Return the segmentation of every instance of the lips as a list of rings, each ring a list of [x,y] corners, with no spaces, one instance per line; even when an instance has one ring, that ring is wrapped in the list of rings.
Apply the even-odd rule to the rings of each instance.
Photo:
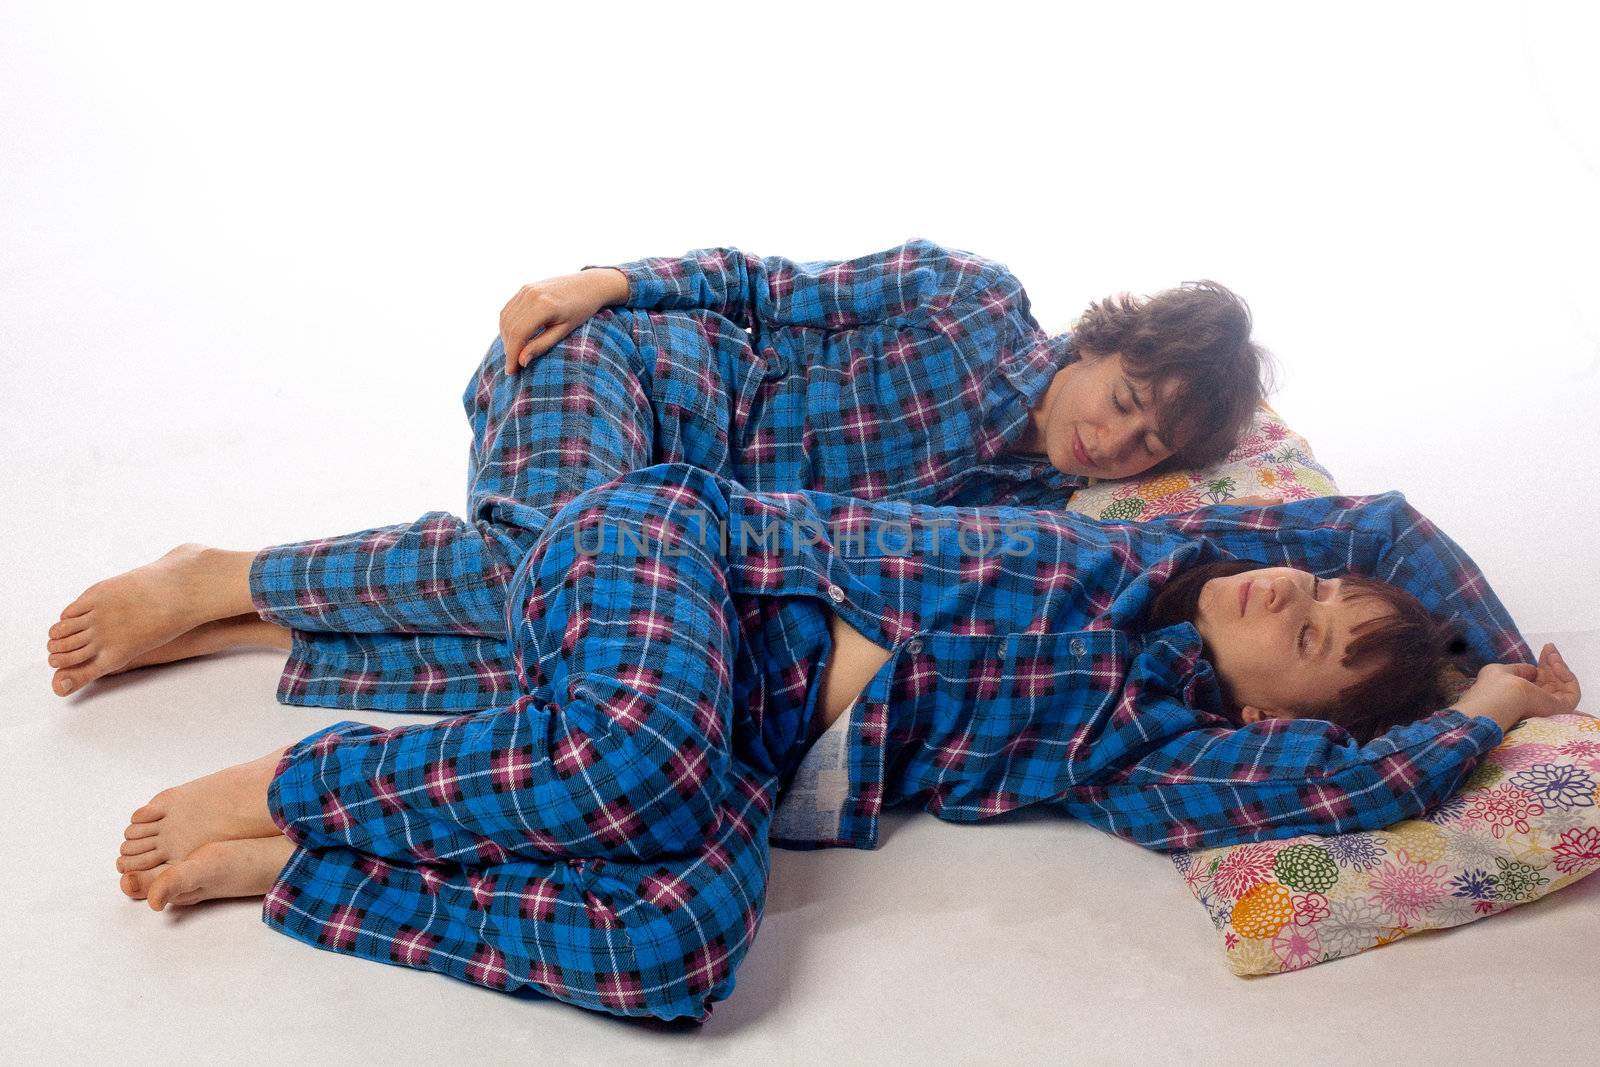
[[[1095,465],[1084,447],[1078,434],[1074,430],[1073,439],[1073,452],[1075,457],[1079,463],[1086,467],[1094,467]]]
[[[1244,616],[1250,595],[1251,582],[1247,581],[1241,585],[1239,597],[1240,609],[1240,616]]]

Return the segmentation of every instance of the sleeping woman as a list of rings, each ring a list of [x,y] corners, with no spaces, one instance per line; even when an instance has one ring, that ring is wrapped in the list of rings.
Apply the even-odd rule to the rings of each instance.
[[[525,287],[505,306],[496,338],[462,398],[472,427],[467,520],[433,511],[412,522],[240,554],[182,546],[150,566],[94,584],[65,608],[46,640],[55,693],[65,695],[121,670],[205,653],[245,641],[289,648],[277,695],[285,703],[355,709],[452,712],[502,706],[517,696],[504,593],[511,574],[557,510],[581,492],[658,461],[688,463],[760,491],[819,490],[869,500],[940,504],[1060,507],[1087,478],[1123,478],[1159,467],[1198,467],[1217,461],[1234,445],[1264,394],[1265,356],[1252,341],[1249,309],[1223,286],[1201,282],[1140,299],[1121,296],[1093,304],[1069,333],[1049,337],[1036,323],[1021,283],[999,263],[921,240],[849,261],[804,263],[721,248],[582,271]],[[247,572],[253,597],[230,616],[219,616],[195,593],[219,573]]]
[[[312,946],[621,1015],[700,1019],[728,993],[760,923],[772,839],[795,845],[875,847],[885,806],[913,802],[947,820],[974,821],[1039,804],[1151,848],[1170,849],[1382,827],[1442,801],[1518,719],[1574,711],[1580,690],[1552,646],[1537,664],[1473,560],[1398,495],[1319,498],[1271,507],[1218,507],[1134,525],[1045,510],[867,501],[818,491],[760,492],[696,466],[653,464],[577,496],[553,516],[511,579],[507,595],[518,694],[501,708],[388,730],[344,720],[246,763],[162,792],[133,813],[117,863],[123,891],[157,909],[222,896],[262,896],[265,923]],[[775,823],[797,767],[829,725],[842,733],[847,794],[833,809]],[[249,611],[252,586],[243,574],[203,594],[220,610]],[[1452,699],[1438,681],[1453,659],[1478,670],[1470,688]]]

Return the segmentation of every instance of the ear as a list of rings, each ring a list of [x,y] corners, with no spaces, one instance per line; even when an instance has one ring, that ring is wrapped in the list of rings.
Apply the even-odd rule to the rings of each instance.
[[[1270,718],[1295,718],[1294,713],[1286,710],[1264,708],[1253,705],[1244,705],[1241,710],[1241,721],[1248,725]]]

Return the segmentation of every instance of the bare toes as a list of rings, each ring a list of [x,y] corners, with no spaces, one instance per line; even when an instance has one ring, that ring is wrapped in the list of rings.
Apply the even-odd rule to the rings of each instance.
[[[119,885],[124,894],[133,899],[145,899],[154,881],[169,869],[170,865],[165,864],[152,870],[126,873],[120,880]]]
[[[92,678],[92,671],[81,667],[57,670],[52,683],[53,690],[59,695],[65,696],[81,688],[86,682]]]
[[[132,839],[125,840],[119,849],[120,854],[126,856],[139,855],[151,851],[157,847],[158,842],[151,837]]]
[[[48,636],[53,641],[59,640],[63,637],[71,637],[76,633],[81,633],[89,627],[90,623],[87,616],[79,616],[72,620],[62,616],[61,622],[52,622]]]
[[[137,823],[131,824],[124,830],[124,836],[126,840],[132,841],[155,836],[159,833],[159,827],[153,823]]]
[[[94,658],[97,650],[92,647],[84,647],[72,652],[56,653],[50,655],[47,661],[49,666],[56,668],[75,668]]]
[[[116,869],[120,872],[125,873],[152,869],[166,862],[166,856],[163,850],[156,849],[140,855],[128,855],[120,856],[116,862]]]
[[[156,822],[163,818],[166,812],[166,807],[163,794],[158,793],[152,801],[136,810],[130,818],[130,822],[135,824]]]
[[[83,617],[92,609],[92,602],[90,596],[94,591],[96,587],[92,586],[62,610],[60,621],[66,622]]]
[[[161,911],[169,904],[180,905],[192,901],[200,889],[196,868],[193,864],[181,863],[169,866],[148,885],[148,904],[153,910]]]
[[[53,638],[47,642],[47,651],[51,653],[71,652],[83,647],[92,640],[92,631],[86,629]]]

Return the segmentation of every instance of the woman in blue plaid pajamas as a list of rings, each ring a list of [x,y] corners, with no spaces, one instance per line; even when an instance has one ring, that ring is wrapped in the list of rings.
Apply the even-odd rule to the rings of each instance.
[[[1520,717],[1573,711],[1579,686],[1551,646],[1537,665],[1475,564],[1399,496],[1322,498],[1271,508],[1218,508],[1136,525],[1045,511],[878,503],[821,492],[759,493],[692,465],[660,463],[579,495],[555,516],[515,574],[509,593],[519,695],[503,708],[395,730],[342,721],[259,759],[161,793],[133,815],[118,863],[124,892],[158,909],[221,896],[264,896],[265,923],[317,947],[627,1016],[701,1020],[728,993],[759,925],[778,798],[821,731],[844,722],[849,796],[803,843],[874,846],[883,806],[913,800],[946,819],[970,821],[1041,803],[1153,848],[1186,847],[1387,825],[1441,800]],[[1443,711],[1434,680],[1447,646],[1436,617],[1449,617],[1474,660],[1487,663],[1470,689]]]
[[[1262,354],[1251,341],[1249,310],[1225,288],[1198,283],[1141,300],[1115,298],[1091,306],[1070,334],[1048,336],[1034,319],[1022,284],[999,263],[920,239],[848,262],[803,263],[717,248],[580,272],[523,289],[505,308],[497,337],[462,397],[472,426],[467,519],[432,511],[416,521],[247,553],[204,552],[186,545],[151,566],[96,584],[65,608],[47,639],[55,693],[65,695],[104,675],[250,642],[289,647],[277,695],[287,704],[451,713],[504,705],[517,693],[505,615],[507,580],[554,513],[578,493],[655,462],[687,462],[759,490],[824,490],[866,499],[948,504],[1061,505],[1085,477],[1122,478],[1158,465],[1199,467],[1226,454],[1263,395]],[[192,591],[218,569],[247,574],[253,601],[231,618],[209,615]]]

